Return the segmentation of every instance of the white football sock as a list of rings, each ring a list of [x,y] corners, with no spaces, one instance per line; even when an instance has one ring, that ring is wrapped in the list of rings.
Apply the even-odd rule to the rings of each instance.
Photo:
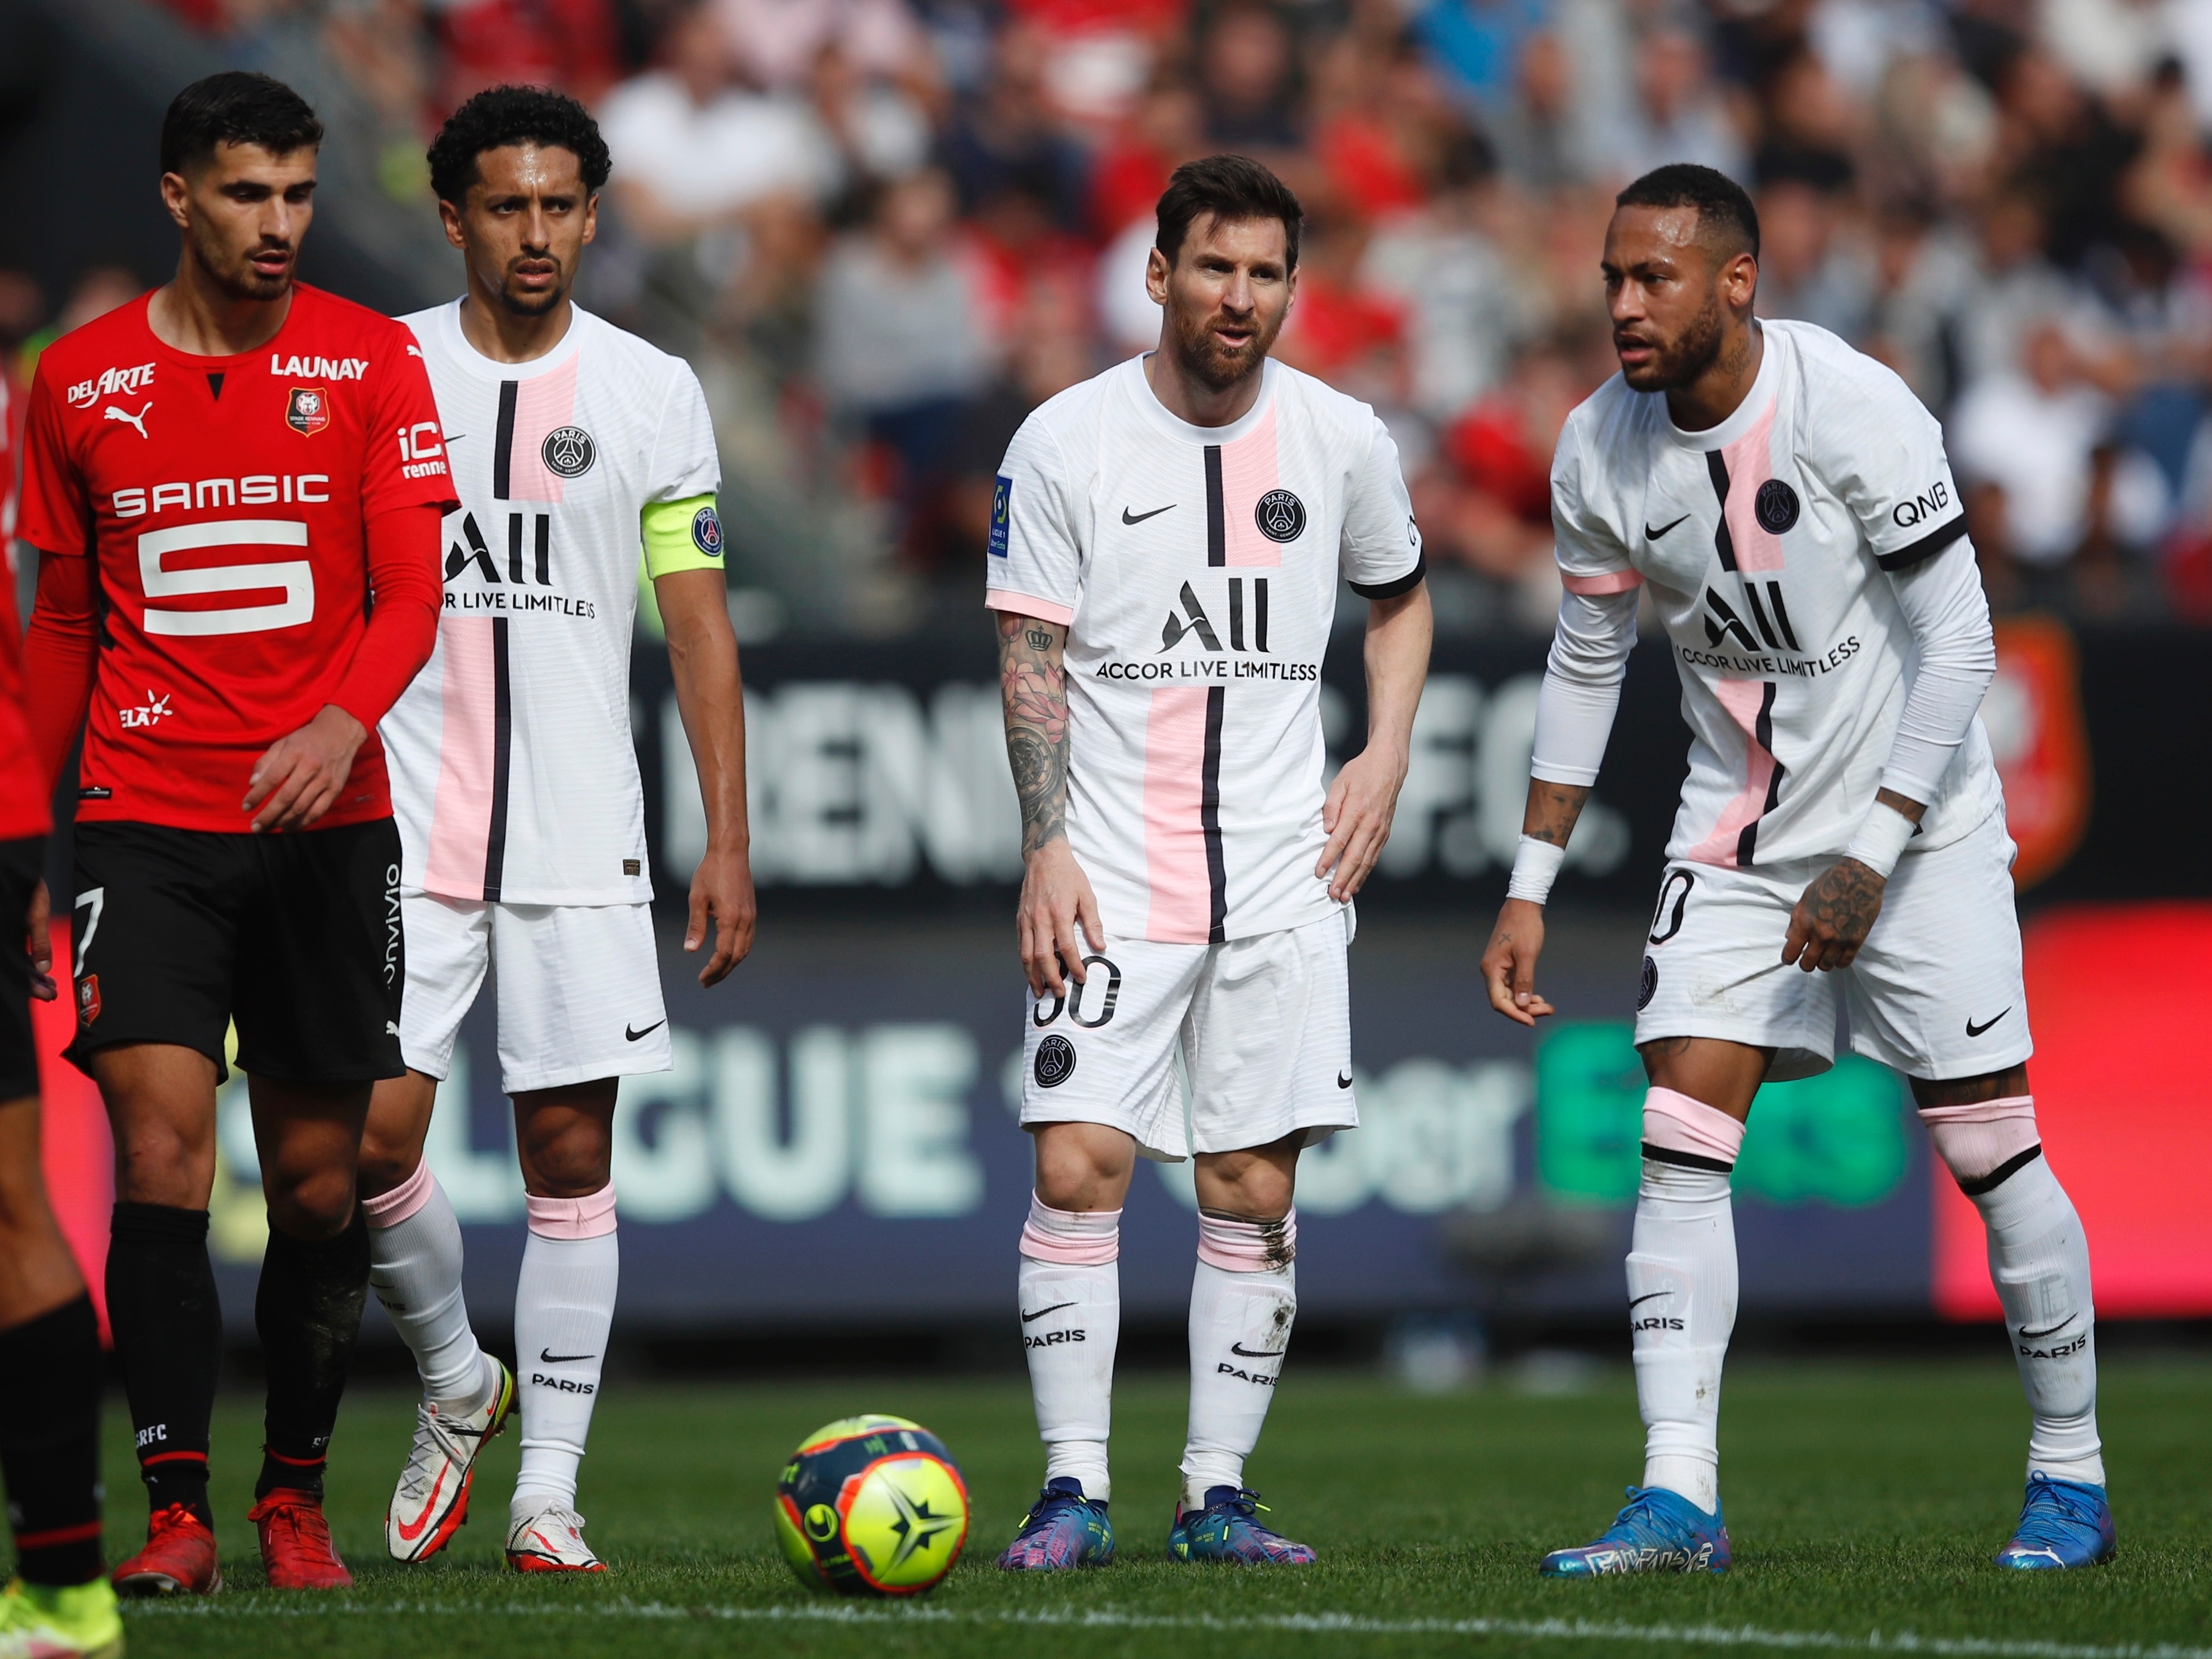
[[[1991,1273],[2033,1416],[2027,1473],[2100,1486],[2106,1482],[2095,1417],[2096,1380],[2090,1268],[2085,1235],[2075,1210],[2043,1156],[2029,1096],[1922,1110],[1936,1149],[1984,1218]]]
[[[1729,1180],[1744,1127],[1728,1114],[1675,1091],[1653,1088],[1647,1094],[1644,1121],[1644,1156],[1626,1274],[1637,1391],[1648,1438],[1643,1485],[1673,1491],[1709,1515],[1717,1510],[1717,1420],[1723,1365],[1738,1304],[1738,1277]]]
[[[1186,1446],[1182,1461],[1183,1510],[1201,1508],[1208,1488],[1222,1485],[1242,1488],[1244,1461],[1255,1446],[1279,1379],[1295,1317],[1296,1213],[1294,1208],[1279,1222],[1245,1222],[1200,1214],[1198,1254],[1188,1324],[1192,1383]]]
[[[1121,1210],[1070,1213],[1048,1207],[1033,1195],[1030,1214],[1021,1236],[1018,1303],[1039,1432],[1048,1449],[1046,1482],[1064,1477],[1078,1479],[1087,1498],[1108,1502],[1111,1490],[1108,1456],[1113,1369],[1119,1327],[1118,1230]]]
[[[361,1202],[369,1235],[372,1287],[416,1362],[425,1399],[456,1414],[479,1409],[487,1396],[493,1373],[471,1329],[463,1290],[463,1243],[458,1219],[447,1197],[424,1160],[408,1180],[389,1192]]]
[[[599,1390],[617,1286],[619,1256],[613,1186],[578,1200],[528,1198],[529,1232],[518,1281],[514,1323],[523,1455],[512,1503],[516,1516],[549,1497],[573,1507],[593,1406]]]

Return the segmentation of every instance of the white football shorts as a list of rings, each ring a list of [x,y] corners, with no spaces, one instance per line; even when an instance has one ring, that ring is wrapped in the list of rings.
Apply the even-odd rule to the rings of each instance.
[[[1900,858],[1869,938],[1850,968],[1808,973],[1780,960],[1791,913],[1804,888],[1834,861],[1796,861],[1746,870],[1683,863],[1668,865],[1643,961],[1635,1040],[1639,1044],[1674,1037],[1713,1037],[1777,1050],[1768,1080],[1779,1082],[1819,1074],[1832,1064],[1838,995],[1846,998],[1852,1050],[1916,1078],[1942,1082],[1998,1071],[2022,1063],[2033,1053],[2011,867],[2016,851],[2001,808],[1956,843]]]
[[[1348,906],[1342,915],[1213,945],[1121,940],[1085,959],[1089,979],[1066,997],[1030,1002],[1025,1022],[1022,1124],[1081,1121],[1110,1125],[1132,1135],[1145,1156],[1171,1162],[1200,1152],[1229,1151],[1268,1145],[1303,1129],[1308,1145],[1358,1122],[1350,1068],[1347,951],[1355,924]]]
[[[673,1064],[649,905],[548,906],[474,902],[410,891],[401,897],[407,973],[399,1029],[403,1058],[410,1068],[441,1081],[447,1077],[461,1021],[478,994],[489,967],[495,968],[497,1041],[503,1089],[510,1095],[620,1076],[670,1070]]]

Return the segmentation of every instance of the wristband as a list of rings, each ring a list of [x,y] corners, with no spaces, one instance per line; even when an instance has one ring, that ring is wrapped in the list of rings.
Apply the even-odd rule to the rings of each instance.
[[[1508,898],[1544,905],[1565,856],[1565,848],[1525,834],[1521,834],[1508,887]]]
[[[1859,863],[1886,880],[1892,875],[1900,855],[1918,828],[1913,821],[1886,803],[1878,801],[1863,822],[1843,856]]]

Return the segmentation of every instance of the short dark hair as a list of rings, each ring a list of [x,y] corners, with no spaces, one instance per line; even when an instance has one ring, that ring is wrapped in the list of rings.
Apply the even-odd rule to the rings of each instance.
[[[1223,154],[1189,162],[1177,168],[1157,205],[1158,226],[1155,246],[1173,266],[1193,223],[1203,214],[1224,223],[1270,217],[1279,219],[1285,231],[1287,270],[1296,270],[1304,213],[1295,194],[1266,165],[1244,156]]]
[[[480,176],[477,161],[484,151],[523,143],[568,149],[577,156],[586,189],[596,194],[611,175],[611,156],[595,120],[581,104],[556,90],[504,83],[482,90],[467,99],[449,118],[427,151],[432,188],[438,199],[459,204]]]
[[[1701,235],[1708,241],[1727,244],[1738,243],[1757,260],[1761,247],[1757,211],[1748,193],[1736,181],[1714,168],[1693,163],[1670,163],[1650,171],[1632,183],[1616,197],[1616,207],[1694,208],[1698,213]]]
[[[160,161],[163,174],[180,174],[210,159],[221,143],[253,144],[280,156],[320,143],[325,130],[309,104],[287,84],[257,71],[228,70],[209,76],[183,88],[173,100],[164,117],[160,143]]]

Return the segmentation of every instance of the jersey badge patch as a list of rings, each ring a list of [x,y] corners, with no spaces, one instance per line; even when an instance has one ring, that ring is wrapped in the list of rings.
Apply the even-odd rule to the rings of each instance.
[[[691,536],[695,545],[702,553],[710,558],[720,558],[724,552],[724,534],[715,506],[708,505],[697,509],[691,524]]]
[[[313,436],[325,430],[331,422],[328,393],[324,387],[295,387],[290,388],[284,418],[287,426],[304,436]]]
[[[1065,1036],[1055,1033],[1046,1037],[1039,1046],[1035,1057],[1033,1070],[1035,1078],[1040,1088],[1049,1089],[1060,1085],[1072,1075],[1076,1067],[1077,1055],[1072,1044]]]
[[[76,998],[80,1022],[89,1027],[97,1021],[101,1011],[101,998],[98,974],[87,974],[77,982]]]
[[[1262,495],[1256,504],[1255,514],[1256,527],[1266,538],[1278,543],[1291,543],[1304,532],[1307,521],[1306,509],[1297,496],[1285,489],[1273,489]]]
[[[549,433],[541,445],[541,460],[549,472],[563,479],[574,479],[588,471],[596,458],[596,445],[588,433],[575,426],[562,426]]]
[[[1012,480],[1007,475],[996,475],[990,515],[988,552],[992,556],[1005,558],[1009,556],[1009,549]]]
[[[1770,479],[1759,486],[1754,499],[1754,513],[1759,525],[1770,534],[1780,535],[1797,523],[1801,510],[1799,497],[1789,484],[1779,479]]]

